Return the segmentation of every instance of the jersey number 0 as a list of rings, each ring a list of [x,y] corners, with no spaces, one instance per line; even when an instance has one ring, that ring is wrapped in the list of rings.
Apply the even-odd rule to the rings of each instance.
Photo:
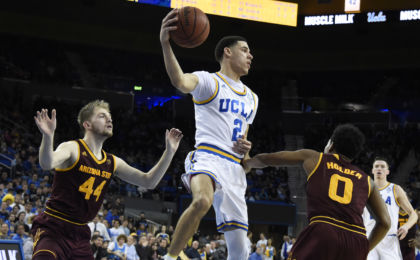
[[[348,204],[352,201],[353,184],[352,180],[346,177],[341,176],[337,174],[333,174],[330,179],[329,192],[328,194],[331,199],[338,202],[342,204]],[[342,195],[337,194],[338,192],[338,187],[340,181],[344,184],[344,191]]]

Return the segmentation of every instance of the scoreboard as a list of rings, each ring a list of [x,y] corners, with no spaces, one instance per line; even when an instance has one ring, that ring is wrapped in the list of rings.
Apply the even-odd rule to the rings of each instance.
[[[290,26],[297,26],[298,8],[298,4],[289,2],[269,0],[159,0],[127,0],[133,2],[150,4],[175,8],[180,8],[184,6],[191,6],[196,7],[208,14],[224,16],[228,17],[275,24]]]

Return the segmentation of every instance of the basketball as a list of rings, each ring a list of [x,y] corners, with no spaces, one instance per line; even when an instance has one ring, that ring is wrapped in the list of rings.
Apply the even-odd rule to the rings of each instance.
[[[185,48],[193,48],[198,46],[202,44],[207,38],[209,34],[210,30],[210,24],[206,14],[198,8],[187,6],[179,9],[178,15],[177,28],[176,30],[171,32],[171,39],[178,45]]]

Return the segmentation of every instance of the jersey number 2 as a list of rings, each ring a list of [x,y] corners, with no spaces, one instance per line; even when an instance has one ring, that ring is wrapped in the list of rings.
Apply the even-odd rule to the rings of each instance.
[[[353,183],[351,179],[341,176],[337,174],[333,174],[330,179],[329,192],[328,194],[331,199],[338,202],[342,204],[348,204],[351,202],[352,198],[353,187]],[[338,195],[338,186],[339,182],[345,183],[344,184],[344,191],[343,195]]]
[[[96,196],[96,201],[98,201],[99,197],[100,196],[104,185],[105,185],[106,181],[105,179],[101,184],[97,186],[95,190],[93,190],[93,186],[95,179],[95,177],[90,177],[89,179],[79,186],[79,191],[83,193],[85,193],[85,199],[88,200],[89,200],[92,193],[93,193],[94,196]]]
[[[242,127],[242,120],[238,119],[235,119],[234,121],[234,125],[238,127],[236,127],[233,129],[232,140],[233,141],[237,141],[238,135],[238,133],[241,133]]]

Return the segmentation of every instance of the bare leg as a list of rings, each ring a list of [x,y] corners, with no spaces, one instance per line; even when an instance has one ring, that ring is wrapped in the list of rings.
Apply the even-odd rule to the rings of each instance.
[[[191,178],[191,189],[193,198],[192,202],[189,206],[183,213],[178,222],[174,233],[172,242],[168,251],[169,255],[173,256],[177,256],[185,246],[187,242],[194,234],[198,228],[200,222],[203,216],[207,213],[211,206],[213,201],[214,192],[213,187],[213,180],[208,176],[204,174],[200,174]]]

